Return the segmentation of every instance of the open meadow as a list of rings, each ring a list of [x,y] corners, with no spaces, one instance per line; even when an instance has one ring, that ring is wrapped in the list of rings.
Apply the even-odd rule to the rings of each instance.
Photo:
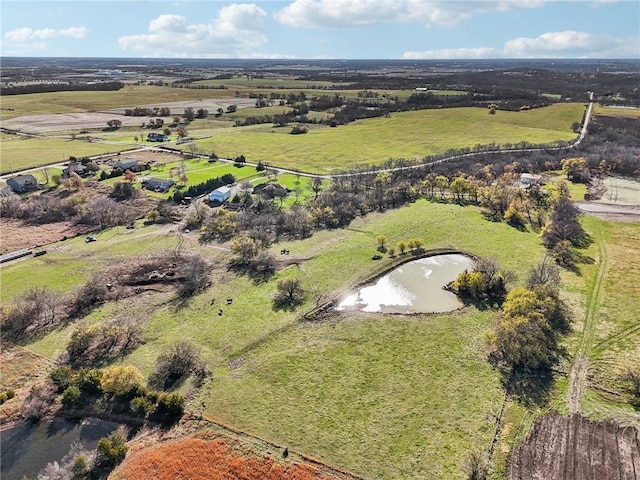
[[[306,135],[289,135],[291,126],[275,128],[270,124],[235,127],[235,122],[254,116],[275,115],[291,108],[280,106],[255,108],[255,99],[243,97],[252,92],[210,89],[200,90],[138,85],[128,85],[118,92],[63,92],[10,96],[3,100],[2,120],[5,127],[19,131],[36,133],[41,137],[35,138],[2,134],[0,146],[0,171],[4,173],[66,160],[71,156],[80,157],[120,151],[143,145],[148,130],[140,126],[149,118],[123,116],[124,109],[139,106],[169,107],[172,115],[181,115],[187,107],[209,109],[209,118],[193,120],[188,126],[189,133],[201,151],[229,158],[242,154],[251,162],[263,161],[273,165],[326,174],[362,165],[379,164],[391,158],[415,159],[457,148],[471,148],[479,144],[507,145],[522,142],[533,144],[569,141],[576,137],[570,126],[581,118],[585,106],[579,103],[555,104],[547,107],[517,112],[499,110],[492,116],[484,108],[449,108],[393,113],[387,118],[361,120],[334,128],[311,124]],[[108,114],[123,119],[123,126],[117,131],[105,131]],[[215,117],[216,107],[225,107],[236,103],[238,110]],[[321,120],[328,114],[310,111],[309,116]],[[356,95],[356,91],[331,91],[331,94]],[[444,91],[438,93],[452,95],[460,92]]]
[[[485,362],[483,335],[497,312],[467,307],[453,314],[401,316],[341,314],[319,323],[300,322],[296,312],[272,311],[271,299],[278,278],[299,277],[311,295],[301,311],[312,307],[315,295],[336,296],[368,277],[374,265],[371,260],[377,234],[388,234],[390,243],[409,237],[423,237],[426,248],[453,247],[483,256],[495,256],[504,266],[517,272],[521,283],[529,266],[544,254],[535,233],[518,231],[508,226],[485,221],[478,209],[419,201],[410,206],[356,220],[345,230],[318,232],[310,239],[282,244],[299,264],[282,269],[271,281],[259,284],[228,271],[225,265],[230,255],[223,245],[197,243],[197,233],[188,234],[182,248],[204,252],[214,266],[212,287],[183,306],[173,303],[169,293],[149,294],[107,305],[93,312],[83,322],[99,322],[116,317],[138,318],[143,324],[145,342],[122,361],[136,365],[147,375],[152,371],[157,353],[176,339],[187,339],[199,345],[213,374],[212,380],[194,394],[189,409],[204,401],[206,415],[370,478],[456,478],[461,465],[468,450],[484,450],[490,445],[503,396],[498,374]],[[45,257],[28,259],[1,267],[2,284],[18,286],[34,267],[40,272],[37,285],[55,285],[60,275],[66,282],[57,284],[59,292],[70,291],[108,264],[131,261],[154,252],[176,248],[180,235],[165,228],[146,227],[129,232],[109,230],[99,235],[96,243],[86,244],[80,238],[58,243]],[[76,325],[70,324],[24,344],[28,349],[52,359],[63,348]],[[220,316],[210,302],[214,297],[219,302],[232,296],[234,304],[221,306],[225,313]],[[20,291],[18,287],[3,289],[3,302]]]

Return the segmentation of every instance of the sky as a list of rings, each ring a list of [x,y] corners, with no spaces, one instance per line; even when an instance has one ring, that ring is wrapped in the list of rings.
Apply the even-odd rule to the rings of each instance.
[[[53,57],[192,58],[319,59],[430,59],[623,58],[640,60],[640,3],[636,0],[494,0],[287,0],[255,1],[250,3],[203,0],[170,1],[98,0],[0,0],[0,55],[6,56]]]

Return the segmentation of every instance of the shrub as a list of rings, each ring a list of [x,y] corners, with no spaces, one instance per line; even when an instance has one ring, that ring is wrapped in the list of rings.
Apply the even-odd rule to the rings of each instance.
[[[178,421],[182,416],[184,412],[184,399],[179,393],[174,393],[172,394],[161,394],[158,398],[157,405],[154,414],[155,418],[165,424],[171,424]]]
[[[71,386],[64,390],[62,396],[61,401],[63,408],[70,408],[79,401],[81,397],[81,393],[80,389],[76,386]]]
[[[83,368],[78,372],[77,377],[77,385],[83,393],[96,394],[101,393],[101,386],[102,372],[98,369],[91,369]]]
[[[133,366],[128,366],[114,366],[104,369],[100,383],[101,390],[106,394],[117,396],[122,396],[126,395],[135,387],[139,386],[144,380],[143,376],[137,368]]]
[[[206,368],[201,358],[199,349],[194,345],[187,341],[175,341],[168,349],[164,351],[158,356],[155,369],[150,379],[150,384],[162,389],[170,388],[191,374],[196,374],[202,376],[206,373]]]
[[[119,432],[115,432],[106,437],[104,437],[99,440],[97,448],[97,452],[96,463],[98,467],[109,468],[114,467],[124,459],[128,450],[125,436]]]
[[[55,369],[50,372],[49,376],[55,385],[60,393],[66,390],[70,386],[74,383],[76,373],[71,367],[67,366],[62,366]]]
[[[130,403],[131,408],[137,415],[145,418],[154,411],[156,407],[155,402],[148,396],[136,396]]]

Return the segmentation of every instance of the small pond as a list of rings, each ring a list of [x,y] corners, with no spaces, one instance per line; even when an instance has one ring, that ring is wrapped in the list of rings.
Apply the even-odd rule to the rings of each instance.
[[[59,461],[68,454],[72,444],[78,442],[82,444],[84,449],[90,450],[95,449],[100,438],[107,436],[117,428],[118,424],[97,419],[89,418],[79,422],[73,422],[57,417],[50,422],[30,423],[21,423],[0,432],[0,450],[1,454],[0,477],[4,480],[19,480],[24,477],[33,478],[50,462]]]
[[[453,311],[463,306],[457,296],[443,288],[465,270],[472,270],[475,262],[470,258],[461,254],[443,254],[414,260],[401,265],[392,271],[379,278],[374,284],[362,287],[356,292],[348,295],[337,306],[338,310],[354,309],[369,312],[409,314],[416,313],[437,313]]]

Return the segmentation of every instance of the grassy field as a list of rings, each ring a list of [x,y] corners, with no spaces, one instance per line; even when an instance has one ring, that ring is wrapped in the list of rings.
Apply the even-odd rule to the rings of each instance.
[[[485,363],[482,334],[496,313],[468,307],[450,314],[397,317],[352,314],[318,324],[299,324],[293,312],[273,312],[270,301],[278,279],[297,275],[311,294],[305,308],[312,306],[314,294],[337,295],[364,279],[371,270],[377,234],[386,234],[390,244],[411,237],[423,237],[426,248],[453,247],[496,258],[507,268],[514,269],[522,280],[528,267],[544,254],[536,235],[484,220],[477,209],[419,201],[408,207],[355,220],[349,229],[319,232],[309,239],[274,246],[276,256],[281,248],[290,249],[290,257],[305,259],[299,267],[291,266],[279,272],[273,280],[259,285],[226,270],[228,253],[214,245],[198,245],[197,233],[189,234],[184,248],[204,251],[214,266],[212,288],[178,308],[165,294],[141,301],[126,300],[97,309],[86,321],[95,322],[121,315],[144,320],[145,343],[122,361],[135,364],[147,375],[151,372],[158,351],[176,339],[189,339],[199,345],[215,377],[192,403],[205,402],[207,415],[372,478],[458,478],[461,462],[469,450],[487,448],[493,434],[494,419],[503,400],[498,375]],[[33,258],[1,267],[1,284],[17,286],[2,292],[4,302],[26,284],[52,285],[64,276],[63,292],[73,289],[109,261],[119,263],[143,254],[176,247],[176,234],[150,226],[128,233],[105,231],[94,244],[84,244],[81,238],[63,242],[44,257]],[[51,359],[65,344],[74,327],[70,325],[35,340],[27,347]],[[222,305],[225,314],[217,316],[218,304],[211,306],[210,299],[233,298],[233,305]],[[35,267],[39,272],[37,283],[26,278]]]
[[[0,138],[0,173],[8,173],[14,171],[68,160],[70,156],[80,157],[97,155],[127,150],[132,148],[132,144],[112,144],[94,143],[78,140],[71,140],[59,138],[30,138],[1,133]]]
[[[624,117],[631,118],[640,119],[640,108],[619,108],[604,106],[600,104],[596,104],[594,111],[596,115],[608,116],[615,117]]]
[[[262,160],[274,165],[316,172],[327,173],[358,165],[380,163],[390,158],[411,158],[440,153],[451,148],[469,147],[494,142],[498,144],[516,143],[524,140],[531,143],[542,143],[571,139],[575,137],[570,124],[582,115],[583,108],[582,104],[558,104],[546,108],[520,112],[499,112],[495,115],[489,115],[485,109],[473,108],[446,109],[396,113],[387,118],[368,119],[336,128],[312,128],[306,135],[288,135],[290,128],[274,128],[270,125],[264,125],[216,130],[212,138],[196,142],[205,151],[213,150],[222,157],[234,157],[242,152],[249,161],[256,162]],[[343,145],[350,145],[346,151]]]
[[[213,99],[233,96],[234,92],[226,90],[207,90],[185,89],[144,85],[128,85],[119,91],[96,92],[83,91],[71,92],[39,93],[35,94],[7,96],[2,98],[3,108],[0,118],[4,119],[25,115],[103,111],[120,107],[133,107],[143,105],[205,99],[209,98]]]

